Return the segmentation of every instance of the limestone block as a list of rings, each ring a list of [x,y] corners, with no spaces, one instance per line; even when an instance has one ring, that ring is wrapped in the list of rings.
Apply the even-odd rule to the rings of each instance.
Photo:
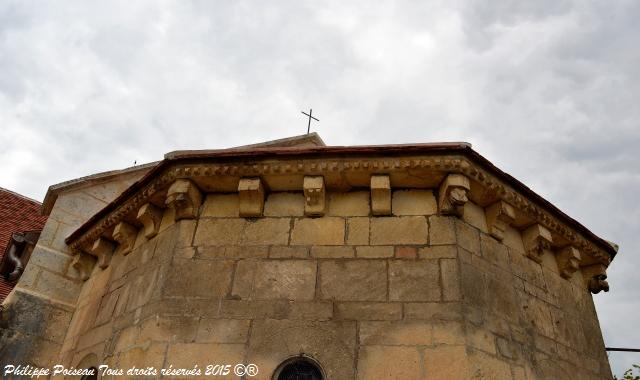
[[[581,259],[580,251],[576,248],[572,246],[568,246],[558,252],[556,258],[560,274],[564,278],[571,278],[573,274],[578,270]]]
[[[431,345],[433,342],[433,332],[432,325],[424,321],[415,320],[411,321],[364,321],[359,324],[359,338],[360,345],[396,345],[409,346],[413,345],[418,346]]]
[[[229,379],[233,378],[233,366],[236,363],[245,363],[244,358],[246,349],[244,344],[229,344],[207,343],[177,343],[169,346],[166,358],[166,363],[170,363],[174,368],[183,368],[192,369],[196,364],[203,371],[208,364],[214,363],[232,364],[230,376],[220,377]],[[206,378],[211,376],[204,376],[204,375],[199,378]],[[189,379],[194,377],[185,377]],[[139,366],[137,363],[133,365]]]
[[[196,342],[201,343],[236,343],[240,344],[247,342],[250,325],[250,320],[234,319],[215,319],[205,318],[200,320],[197,330]]]
[[[257,217],[262,216],[264,205],[264,188],[260,178],[240,178],[238,187],[239,203],[239,215],[242,217]]]
[[[440,268],[442,280],[442,293],[444,301],[456,301],[460,300],[460,288],[459,284],[460,282],[458,270],[457,260],[453,259],[440,259]]]
[[[522,234],[523,245],[527,256],[536,262],[541,263],[542,261],[542,256],[546,250],[551,249],[552,237],[550,231],[540,224],[534,224],[525,230]]]
[[[360,246],[356,248],[356,254],[358,258],[388,258],[394,256],[394,246]]]
[[[413,189],[411,190],[399,190],[393,191],[392,200],[392,213],[397,216],[414,215],[432,215],[437,213],[437,204],[433,192],[429,190],[423,190]]]
[[[462,322],[456,321],[441,321],[433,323],[433,344],[440,344],[459,345],[465,343],[465,336],[463,327]]]
[[[295,220],[293,229],[291,235],[291,245],[344,245],[345,230],[345,219],[337,217],[324,217],[320,218],[308,218]]]
[[[235,299],[250,299],[253,295],[255,280],[256,268],[258,263],[257,260],[238,260],[235,271],[233,278],[233,284],[231,296]]]
[[[257,265],[254,283],[254,295],[256,299],[278,299],[301,300],[312,300],[315,294],[316,274],[316,263],[308,260],[279,260],[262,262]]]
[[[270,193],[267,198],[264,208],[264,216],[271,216],[282,217],[291,216],[303,216],[305,213],[305,198],[302,193],[280,192],[275,193]]]
[[[470,181],[466,176],[459,174],[449,174],[440,186],[439,190],[438,207],[441,215],[454,215],[460,217],[462,217],[464,213],[464,207],[468,200],[467,194],[470,190]]]
[[[391,189],[389,175],[372,175],[370,184],[371,192],[371,213],[374,215],[391,215]]]
[[[242,234],[246,221],[242,219],[202,219],[199,220],[194,240],[194,245],[201,246],[239,245],[241,240]]]
[[[114,228],[112,235],[115,241],[119,243],[118,251],[124,255],[129,254],[133,248],[138,233],[137,228],[125,222],[119,222]]]
[[[157,369],[163,368],[164,356],[167,348],[165,343],[155,343],[149,345],[141,346],[137,346],[127,351],[123,352],[118,355],[118,364],[115,368],[142,368],[153,367]]]
[[[435,245],[456,244],[455,225],[455,220],[453,217],[433,215],[428,218],[429,224],[429,244],[433,246]]]
[[[372,245],[385,245],[408,244],[426,244],[428,239],[428,226],[425,217],[417,216],[408,216],[404,217],[390,217],[372,218],[370,222],[371,226],[370,240]]]
[[[340,258],[351,258],[355,257],[354,251],[354,247],[342,246],[315,246],[311,248],[311,257],[318,258],[331,258],[335,259]]]
[[[324,176],[305,176],[303,182],[303,189],[305,205],[304,208],[304,214],[308,216],[322,216],[325,214],[326,202],[326,193],[324,181]]]
[[[609,292],[609,285],[607,281],[606,266],[602,264],[595,264],[592,265],[581,267],[582,274],[587,287],[590,292],[596,294],[602,291]]]
[[[482,233],[480,236],[480,243],[481,247],[482,257],[488,261],[504,269],[508,270],[510,269],[509,256],[508,249],[506,245],[502,244],[489,235]]]
[[[385,262],[380,260],[352,260],[348,261],[324,261],[320,263],[320,292],[321,298],[348,301],[382,301],[386,300],[387,292],[387,272]]]
[[[392,301],[439,301],[441,296],[439,268],[437,260],[421,260],[417,261],[395,260],[389,261],[389,299]]]
[[[288,318],[294,320],[301,320],[324,321],[331,320],[333,316],[333,303],[324,301],[317,302],[289,301],[289,309]]]
[[[402,259],[413,259],[417,258],[417,254],[418,250],[416,247],[406,246],[399,246],[395,247],[395,252],[394,256],[397,258]]]
[[[202,196],[200,191],[194,183],[187,179],[178,179],[170,186],[167,192],[167,197],[165,201],[166,205],[174,210],[175,214],[175,221],[186,219],[193,219],[197,217],[200,206],[202,202]]]
[[[274,371],[278,365],[288,358],[298,356],[302,353],[321,362],[328,379],[353,379],[355,371],[353,367],[357,339],[355,322],[344,321],[275,320],[271,319],[253,320],[246,359],[250,363],[255,363],[260,369],[258,376],[253,379],[271,379]]]
[[[509,363],[495,358],[481,351],[474,350],[469,352],[469,374],[473,374],[480,379],[511,379],[512,377]]]
[[[243,245],[286,245],[289,238],[290,220],[287,218],[262,218],[264,219],[252,220],[247,221],[242,236],[242,241]]]
[[[374,379],[381,380],[393,380],[397,379],[412,380],[422,379],[421,370],[421,356],[417,348],[413,347],[393,346],[364,346],[360,348],[358,356],[358,375],[357,379],[362,380]]]
[[[458,220],[455,224],[456,228],[457,242],[460,247],[472,253],[479,255],[481,254],[480,245],[480,235],[479,231],[475,228],[462,221]]]
[[[404,303],[404,319],[419,319],[441,321],[461,321],[463,314],[462,305],[458,302],[423,302],[419,303]]]
[[[91,254],[98,258],[98,266],[102,269],[108,267],[111,261],[112,255],[115,249],[115,244],[100,236],[93,244],[91,248]]]
[[[502,201],[498,201],[486,208],[485,212],[486,216],[486,222],[490,235],[500,241],[504,240],[505,231],[507,227],[514,222],[515,216],[515,209],[509,203]]]
[[[231,258],[235,259],[246,258],[265,258],[268,256],[269,248],[268,246],[229,246],[225,247],[217,246],[207,246],[203,247],[198,247],[196,255],[185,256],[188,258],[195,257],[199,259],[208,259]],[[182,248],[186,254],[191,254],[193,247]]]
[[[156,315],[143,321],[140,325],[140,330],[138,338],[139,342],[145,342],[149,340],[156,342],[192,342],[196,337],[196,332],[198,328],[198,324],[199,318],[195,317],[171,316],[172,317]]]
[[[346,240],[348,245],[369,245],[369,225],[370,225],[368,217],[355,217],[353,218],[347,218],[347,236]]]
[[[208,194],[203,205],[202,217],[239,217],[239,198],[238,194]]]
[[[161,209],[149,203],[147,203],[140,207],[137,216],[137,220],[144,225],[143,226],[144,236],[149,239],[157,235],[159,231],[160,225],[162,220],[163,212]]]
[[[467,371],[467,352],[465,346],[460,345],[456,346],[437,346],[433,348],[429,348],[425,349],[424,357],[425,379],[467,380],[473,378],[480,379],[484,377],[470,377]]]
[[[304,258],[308,257],[309,251],[307,247],[300,246],[286,247],[274,246],[270,248],[269,257],[272,258]]]
[[[402,304],[400,303],[372,302],[341,302],[336,304],[336,319],[355,320],[368,320],[373,321],[377,320],[381,321],[386,320],[397,320],[402,319]]]
[[[163,293],[167,296],[194,297],[217,298],[226,296],[229,292],[231,284],[231,279],[233,268],[233,261],[227,260],[214,261],[204,260],[182,259],[175,259],[173,268],[169,271]]]
[[[370,196],[369,192],[363,191],[354,191],[350,192],[333,192],[329,194],[329,216],[347,216],[351,217],[356,216],[369,216],[370,210]]]
[[[423,247],[418,249],[418,257],[422,259],[452,258],[457,258],[457,246],[453,245],[442,245],[440,246]]]

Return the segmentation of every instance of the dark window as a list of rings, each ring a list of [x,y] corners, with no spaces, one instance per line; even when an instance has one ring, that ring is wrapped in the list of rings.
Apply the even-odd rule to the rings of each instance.
[[[93,375],[85,375],[81,377],[81,380],[97,380],[97,368],[95,367],[91,367],[88,369],[92,370]]]
[[[283,363],[280,368],[277,378],[277,380],[323,380],[322,372],[316,363],[309,359],[302,357],[289,360]]]

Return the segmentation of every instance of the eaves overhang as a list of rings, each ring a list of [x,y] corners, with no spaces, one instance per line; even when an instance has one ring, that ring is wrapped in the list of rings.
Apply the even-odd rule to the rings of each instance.
[[[483,207],[499,200],[507,202],[515,207],[518,213],[517,227],[521,229],[539,222],[559,237],[558,245],[577,245],[594,259],[607,265],[617,254],[617,246],[599,237],[518,180],[498,168],[472,148],[469,143],[455,142],[400,145],[254,148],[226,150],[180,151],[170,153],[113,201],[97,213],[64,240],[75,251],[85,250],[88,244],[99,237],[110,234],[116,224],[124,220],[138,226],[134,215],[139,207],[150,202],[162,207],[162,199],[168,186],[177,179],[185,178],[193,180],[203,191],[231,192],[240,177],[268,177],[267,183],[274,191],[290,191],[301,184],[302,177],[306,175],[325,175],[328,179],[328,186],[343,190],[367,185],[363,178],[374,174],[390,174],[394,187],[416,187],[435,188],[440,184],[432,182],[422,182],[420,173],[428,171],[441,174],[433,177],[442,179],[448,173],[460,173],[471,179],[471,199]],[[285,177],[294,179],[285,181],[278,180]]]

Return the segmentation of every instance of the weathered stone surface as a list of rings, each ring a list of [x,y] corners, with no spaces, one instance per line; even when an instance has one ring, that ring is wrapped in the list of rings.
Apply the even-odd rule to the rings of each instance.
[[[369,245],[369,227],[370,225],[368,217],[356,217],[354,218],[347,218],[347,234],[346,243],[349,245]]]
[[[429,379],[464,380],[472,379],[467,372],[467,354],[464,346],[438,346],[434,348],[427,348],[424,353],[425,378]]]
[[[169,271],[167,280],[164,289],[164,294],[168,296],[196,297],[213,298],[225,296],[230,290],[233,267],[233,262],[228,260],[222,261],[176,259],[174,262],[174,267]]]
[[[355,256],[353,247],[343,246],[318,246],[311,248],[311,257],[318,258],[352,258]]]
[[[315,262],[306,260],[279,260],[259,263],[256,269],[254,284],[254,295],[256,299],[276,299],[281,298],[293,300],[309,300],[314,299],[316,279],[316,266]]]
[[[359,340],[361,345],[414,345],[418,346],[431,345],[433,341],[432,330],[432,324],[422,321],[415,320],[413,321],[391,321],[361,322],[359,330]]]
[[[394,256],[394,247],[390,246],[360,246],[356,248],[356,256],[359,258],[388,258]]]
[[[230,344],[208,343],[178,343],[169,346],[167,353],[166,362],[171,364],[175,368],[186,368],[191,369],[197,364],[199,368],[203,369],[215,359],[215,363],[244,363],[245,348],[245,344]],[[219,377],[230,379],[234,377],[231,373],[231,376],[225,377]]]
[[[418,254],[419,258],[424,259],[452,258],[457,258],[457,245],[443,245],[441,246],[437,246],[423,247],[418,249]]]
[[[201,246],[205,246],[210,245],[214,246],[223,245],[235,245],[239,244],[242,236],[242,232],[244,228],[245,221],[241,219],[201,219],[198,224],[194,240],[194,245]]]
[[[282,217],[291,216],[303,216],[305,211],[305,199],[302,193],[280,192],[269,194],[265,203],[264,216]]]
[[[289,233],[290,223],[289,219],[283,218],[263,218],[255,220],[250,220],[246,222],[242,237],[242,243],[245,245],[286,245],[289,239]]]
[[[338,322],[328,321],[280,320],[266,319],[254,321],[251,331],[248,352],[246,358],[248,362],[256,364],[260,368],[259,379],[270,379],[277,366],[286,359],[297,356],[303,353],[317,360],[322,365],[328,379],[350,379],[354,377],[355,370],[353,366],[355,354],[356,336],[356,322],[342,321]]]
[[[444,301],[457,301],[461,298],[460,289],[460,281],[459,277],[457,260],[453,259],[440,259],[440,269],[442,281],[442,295]]]
[[[190,342],[195,339],[198,323],[198,318],[192,317],[161,317],[156,315],[155,317],[148,318],[140,324],[140,330],[138,338],[139,342],[144,342],[148,340],[162,342]]]
[[[239,217],[239,199],[238,194],[208,194],[204,203],[201,217]]]
[[[461,221],[456,221],[456,228],[457,242],[459,246],[463,248],[472,253],[480,255],[481,254],[480,247],[479,231],[475,228],[466,223]]]
[[[421,359],[419,351],[413,347],[389,346],[365,346],[360,349],[358,356],[358,379],[363,380],[373,379],[388,380],[396,379],[417,380],[421,378]]]
[[[416,190],[397,190],[393,192],[392,201],[392,213],[397,216],[412,215],[432,215],[437,213],[437,206],[434,194],[429,190]]]
[[[413,319],[436,320],[449,321],[447,320],[456,321],[462,319],[462,308],[460,303],[456,302],[447,303],[437,302],[424,302],[420,303],[404,303],[404,317],[407,319]]]
[[[402,303],[368,302],[342,302],[336,304],[336,319],[355,320],[397,320],[402,318]]]
[[[308,218],[295,220],[293,229],[291,233],[291,245],[343,245],[345,236],[345,219],[336,217],[325,217],[313,219]]]
[[[305,258],[309,256],[309,249],[303,246],[283,247],[278,246],[274,246],[270,248],[269,257],[272,258]]]
[[[471,225],[475,227],[484,233],[488,233],[488,229],[484,209],[472,202],[467,202],[464,207],[464,212],[462,220]]]
[[[195,340],[200,343],[235,343],[239,344],[247,342],[250,324],[250,320],[228,319],[212,319],[206,318],[200,320],[197,326],[197,334]]]
[[[368,192],[364,191],[356,191],[352,192],[339,193],[333,192],[329,194],[329,215],[336,216],[347,216],[351,217],[358,216],[369,216],[370,212],[370,196]]]
[[[320,263],[320,296],[324,299],[331,299],[347,301],[382,301],[386,300],[387,294],[387,276],[386,263],[379,260],[354,260],[352,261],[328,261]]]
[[[439,281],[439,269],[437,260],[420,260],[416,261],[394,260],[389,261],[389,299],[392,301],[439,301],[441,296],[441,291]]]
[[[371,219],[371,233],[370,240],[372,245],[414,244],[427,244],[428,228],[425,217],[417,216],[407,216],[405,217],[383,217]]]
[[[395,247],[395,252],[394,254],[395,258],[404,259],[413,259],[417,258],[418,254],[418,250],[416,247],[406,246],[399,246]]]

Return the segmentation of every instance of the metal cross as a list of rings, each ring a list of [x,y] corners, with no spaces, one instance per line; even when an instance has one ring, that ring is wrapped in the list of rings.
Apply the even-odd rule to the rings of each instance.
[[[311,119],[313,119],[317,121],[319,121],[320,120],[312,116],[312,109],[310,109],[310,112],[308,114],[303,111],[301,112],[305,115],[309,117],[308,124],[308,128],[307,133],[308,135],[310,131],[310,127]]]

